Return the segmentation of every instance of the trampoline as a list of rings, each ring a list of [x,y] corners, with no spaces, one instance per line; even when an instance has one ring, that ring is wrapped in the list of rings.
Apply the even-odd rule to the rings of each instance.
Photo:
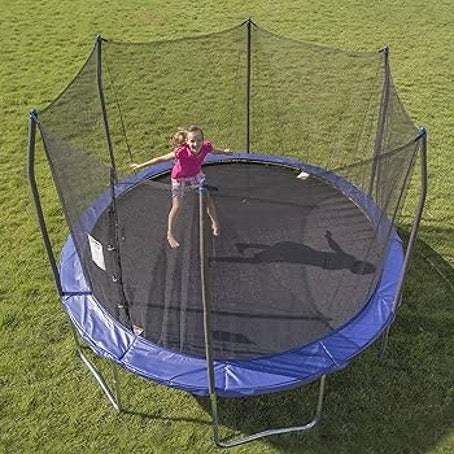
[[[365,195],[341,178],[315,167],[282,158],[255,155],[239,155],[232,160],[215,156],[205,167],[208,182],[215,187],[214,196],[222,224],[241,226],[241,230],[224,228],[220,238],[212,238],[208,255],[211,292],[218,295],[212,306],[215,380],[218,393],[224,397],[263,393],[290,388],[341,368],[375,339],[391,321],[394,297],[403,261],[401,242],[395,230],[389,223],[376,232],[381,212]],[[121,243],[122,256],[134,260],[133,275],[122,275],[125,289],[138,289],[130,316],[139,336],[118,321],[115,287],[91,258],[91,248],[84,249],[84,260],[91,268],[89,275],[95,276],[94,291],[90,291],[71,237],[66,243],[61,258],[61,274],[65,308],[84,339],[98,354],[108,357],[134,372],[167,385],[197,394],[208,395],[208,384],[205,367],[202,309],[199,286],[189,283],[200,280],[197,254],[190,254],[198,239],[188,235],[178,251],[171,250],[165,242],[167,205],[158,197],[148,198],[148,193],[161,189],[143,179],[168,176],[168,168],[152,168],[121,185],[116,203],[118,214],[130,236]],[[92,238],[103,244],[109,244],[109,198],[103,197],[89,211]],[[169,296],[163,302],[158,287],[169,287],[175,279],[186,285],[183,303]],[[186,207],[181,225],[190,225],[194,207]],[[380,242],[386,241],[389,234],[392,238],[386,257],[382,259]],[[153,230],[144,234],[149,238],[137,248],[144,226],[153,224]],[[312,176],[302,181],[296,177],[304,169]],[[162,195],[168,198],[169,188],[163,188]],[[193,275],[183,276],[183,271],[193,270]]]
[[[58,292],[72,327],[77,352],[116,409],[121,410],[117,365],[157,383],[210,398],[214,440],[219,446],[231,447],[271,435],[312,429],[320,419],[326,376],[345,367],[383,334],[383,356],[390,326],[401,302],[403,287],[424,206],[427,185],[425,128],[416,128],[399,99],[391,77],[387,48],[374,52],[348,52],[282,38],[249,21],[220,33],[183,40],[136,44],[107,41],[99,36],[82,69],[59,97],[39,113],[33,109],[29,118],[28,173],[40,228]],[[293,388],[320,379],[319,397],[313,419],[305,425],[267,430],[232,441],[220,439],[217,396],[236,397],[265,394]],[[185,193],[175,232],[181,247],[172,250],[166,241],[167,219],[170,206],[170,174],[173,163],[161,164],[131,175],[130,164],[161,155],[173,128],[193,123],[201,125],[212,136],[236,152],[230,155],[208,155],[202,168],[206,178],[201,186]],[[34,169],[35,135],[38,127],[69,231],[57,264],[43,213]],[[420,161],[421,189],[406,249],[396,231],[418,156]],[[96,355],[108,359],[114,369],[114,386],[109,386],[80,345],[81,338]],[[186,61],[188,74],[175,87],[171,69],[175,61]],[[212,235],[206,204],[215,206],[221,230],[220,235]],[[210,67],[210,78],[200,69]]]

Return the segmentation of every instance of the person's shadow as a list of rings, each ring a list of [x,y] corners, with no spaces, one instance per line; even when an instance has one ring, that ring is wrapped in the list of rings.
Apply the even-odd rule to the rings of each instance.
[[[290,241],[283,241],[270,245],[259,243],[237,243],[236,245],[239,255],[235,256],[213,257],[210,259],[210,263],[223,262],[228,262],[248,264],[287,263],[301,264],[318,267],[328,270],[349,269],[352,273],[362,275],[375,273],[376,265],[367,261],[361,260],[343,250],[338,243],[334,240],[330,231],[326,231],[325,237],[332,251],[328,252],[317,250],[307,245]]]

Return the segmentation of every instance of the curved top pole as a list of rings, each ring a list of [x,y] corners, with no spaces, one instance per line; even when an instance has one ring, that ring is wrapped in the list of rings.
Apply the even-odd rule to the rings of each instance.
[[[104,94],[104,90],[102,74],[102,42],[106,41],[101,35],[97,35],[96,42],[96,73],[98,93],[100,102],[106,138],[111,166],[114,171],[115,179],[115,183],[117,182],[116,173],[116,168],[110,131],[108,120]]]
[[[43,213],[38,189],[35,176],[35,171],[34,167],[35,161],[35,149],[36,127],[39,122],[38,119],[38,113],[34,108],[29,115],[28,151],[28,161],[27,166],[29,183],[31,188],[35,208],[44,245],[53,274],[56,287],[60,298],[63,294],[60,276],[53,251]]]
[[[417,208],[408,243],[403,265],[401,272],[394,302],[394,310],[400,306],[403,292],[403,283],[409,267],[421,220],[427,193],[427,132],[425,127],[420,127],[419,132],[419,136],[417,140],[421,141],[420,149],[421,167],[421,191]]]
[[[383,69],[384,71],[384,78],[380,106],[375,142],[374,151],[369,188],[368,195],[372,197],[375,180],[379,178],[379,174],[377,174],[378,158],[383,145],[385,130],[387,113],[388,113],[390,85],[389,49],[386,45],[379,53],[383,53],[384,63]]]

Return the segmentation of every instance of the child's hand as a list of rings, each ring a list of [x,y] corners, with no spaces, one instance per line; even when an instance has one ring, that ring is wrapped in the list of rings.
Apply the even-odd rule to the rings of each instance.
[[[141,166],[140,165],[136,163],[132,163],[131,165],[130,163],[130,168],[134,170],[137,170],[141,168]]]

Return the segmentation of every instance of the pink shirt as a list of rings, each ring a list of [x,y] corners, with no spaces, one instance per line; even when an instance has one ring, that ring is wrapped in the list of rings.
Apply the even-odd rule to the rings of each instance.
[[[171,173],[171,178],[176,179],[181,178],[192,177],[198,174],[201,170],[202,164],[207,154],[213,151],[214,147],[209,141],[204,141],[201,148],[197,154],[192,153],[189,145],[185,144],[178,147],[174,150],[176,161]]]

